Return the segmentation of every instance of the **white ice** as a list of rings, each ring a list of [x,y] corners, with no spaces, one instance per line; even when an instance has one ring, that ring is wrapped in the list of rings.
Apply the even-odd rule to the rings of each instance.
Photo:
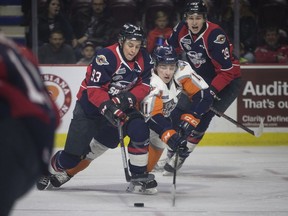
[[[192,154],[186,161],[181,170],[177,173],[176,184],[176,204],[173,208],[171,191],[173,176],[162,176],[160,172],[155,173],[158,184],[158,195],[144,195],[125,193],[127,185],[124,175],[120,149],[118,148],[108,151],[97,159],[85,170],[74,177],[60,188],[48,191],[38,191],[35,187],[25,196],[17,202],[10,216],[90,216],[94,215],[103,216],[117,215],[122,216],[140,216],[144,215],[155,216],[168,216],[173,215],[184,216],[189,215],[230,216],[288,216],[288,146],[258,147],[196,147]],[[134,202],[144,203],[145,207],[133,207]]]

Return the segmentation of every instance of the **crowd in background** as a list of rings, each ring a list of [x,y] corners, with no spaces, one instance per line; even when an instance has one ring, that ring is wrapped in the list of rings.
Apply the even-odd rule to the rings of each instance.
[[[71,64],[75,63],[82,64],[86,64],[96,50],[116,42],[119,29],[125,22],[141,25],[147,33],[147,49],[151,53],[155,46],[162,43],[170,34],[174,26],[182,17],[184,5],[190,0],[146,0],[71,0],[38,0],[38,37],[39,61],[43,64]],[[241,64],[248,63],[288,63],[288,42],[287,35],[288,29],[287,0],[239,0],[239,27],[240,49],[239,56]],[[205,0],[209,10],[208,15],[208,20],[218,24],[223,28],[232,42],[234,39],[234,0]],[[22,7],[25,17],[27,28],[27,44],[30,48],[32,44],[31,6],[29,2],[24,0]],[[89,46],[92,51],[86,51]]]

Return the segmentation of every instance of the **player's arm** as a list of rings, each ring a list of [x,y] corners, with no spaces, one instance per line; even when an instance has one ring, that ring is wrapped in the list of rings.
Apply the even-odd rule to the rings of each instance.
[[[91,103],[97,107],[98,107],[104,102],[102,101],[106,101],[110,99],[108,92],[108,88],[111,81],[111,78],[112,74],[116,69],[116,56],[112,55],[110,50],[106,49],[102,49],[101,52],[98,52],[95,57],[93,61],[91,66],[88,66],[85,81],[87,86],[87,90],[88,98]]]
[[[182,32],[180,31],[184,31],[185,28],[187,28],[184,21],[179,22],[175,27],[174,27],[172,32],[168,39],[165,40],[165,44],[167,44],[173,46],[175,50],[178,53],[176,54],[180,54],[182,51],[179,38],[180,36],[178,35]]]
[[[185,113],[181,115],[180,119],[181,121],[179,125],[179,129],[183,135],[189,135],[194,128],[198,125],[203,114],[207,112],[212,104],[213,100],[213,96],[210,94],[210,90],[208,85],[201,76],[195,73],[189,64],[180,60],[179,64],[179,68],[175,74],[173,79],[182,86],[183,92],[180,97],[177,106],[178,108],[183,110]],[[191,107],[191,109],[187,111],[187,107]]]
[[[167,118],[163,114],[163,107],[162,92],[161,83],[154,83],[155,79],[159,81],[161,79],[155,75],[154,80],[152,75],[151,91],[149,95],[145,97],[141,104],[141,109],[142,113],[146,119],[149,128],[159,134],[159,138],[165,143],[174,151],[178,146],[183,149],[186,149],[186,142],[173,128],[172,122]]]
[[[191,97],[196,94],[196,93],[202,89],[206,89],[209,87],[208,85],[202,77],[196,73],[188,63],[184,61],[179,61],[178,64],[178,68],[174,76],[174,80],[180,85],[188,96]]]
[[[209,53],[208,53],[215,68],[216,73],[216,77],[212,80],[211,85],[211,89],[216,95],[220,91],[227,85],[236,77],[240,77],[240,65],[238,60],[232,55],[233,47],[223,30],[219,29],[215,29],[210,33],[208,40],[208,45]]]
[[[140,66],[143,65],[143,70],[140,75],[135,85],[130,91],[136,98],[138,103],[139,103],[149,94],[150,90],[150,82],[151,78],[152,70],[154,66],[153,62],[150,55],[148,54],[146,50],[141,49],[141,52],[142,58],[139,58],[140,63],[139,61]]]

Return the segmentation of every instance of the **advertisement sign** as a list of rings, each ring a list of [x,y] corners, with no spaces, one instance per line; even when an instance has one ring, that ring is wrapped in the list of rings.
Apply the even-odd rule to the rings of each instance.
[[[72,93],[70,88],[66,81],[61,77],[57,75],[53,74],[42,74],[42,79],[48,90],[49,95],[56,104],[59,110],[59,114],[61,118],[67,113],[70,108],[72,99]]]
[[[261,66],[250,66],[242,67],[242,72],[245,83],[237,101],[237,120],[247,127],[258,127],[261,118],[263,118],[265,127],[288,127],[288,66]]]
[[[59,133],[67,133],[69,126],[71,120],[73,116],[73,110],[75,105],[76,99],[76,95],[79,89],[81,82],[85,78],[86,68],[85,66],[80,66],[77,65],[73,66],[41,66],[42,78],[44,82],[48,89],[50,95],[56,104],[59,110],[60,117],[61,117],[60,121],[60,125],[57,131]]]

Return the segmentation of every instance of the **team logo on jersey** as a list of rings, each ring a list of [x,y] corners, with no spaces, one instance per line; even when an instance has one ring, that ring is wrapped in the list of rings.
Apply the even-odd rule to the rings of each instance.
[[[199,47],[205,49],[204,45],[200,44]]]
[[[220,44],[224,44],[226,40],[226,39],[225,35],[221,34],[217,36],[216,40],[214,40],[214,43]]]
[[[201,56],[204,54],[200,53],[196,53],[195,51],[189,51],[191,52],[187,52],[187,56],[188,56],[190,60],[193,64],[196,67],[194,68],[199,68],[202,64],[206,63],[206,59]]]
[[[126,68],[121,68],[115,72],[117,73],[115,74],[119,74],[117,75],[121,74],[125,74],[126,72]]]
[[[114,96],[112,95],[116,95],[120,93],[121,92],[129,91],[129,90],[133,88],[133,85],[134,87],[136,83],[138,78],[136,78],[131,82],[130,82],[123,80],[119,81],[111,82],[109,87],[108,94]]]
[[[181,42],[185,44],[191,44],[191,39],[187,39],[183,38],[182,40],[181,38]]]
[[[186,50],[191,50],[191,46],[187,44],[183,44],[183,46],[184,46]]]
[[[71,90],[68,84],[60,77],[56,75],[52,74],[42,74],[41,77],[44,83],[48,90],[49,95],[56,104],[59,110],[59,114],[61,118],[67,113],[71,105],[72,98],[71,91]]]
[[[173,98],[172,100],[168,101],[163,104],[164,105],[163,108],[163,115],[166,116],[170,116],[171,113],[175,108],[177,104],[177,100],[176,103]],[[165,98],[166,100],[169,99],[169,95],[168,98],[163,96],[162,97],[163,101]]]
[[[123,76],[121,75],[116,75],[112,77],[112,80],[115,81],[122,80],[123,78]]]
[[[102,55],[97,55],[96,58],[96,63],[99,65],[109,65],[109,61],[108,63],[106,56]]]

